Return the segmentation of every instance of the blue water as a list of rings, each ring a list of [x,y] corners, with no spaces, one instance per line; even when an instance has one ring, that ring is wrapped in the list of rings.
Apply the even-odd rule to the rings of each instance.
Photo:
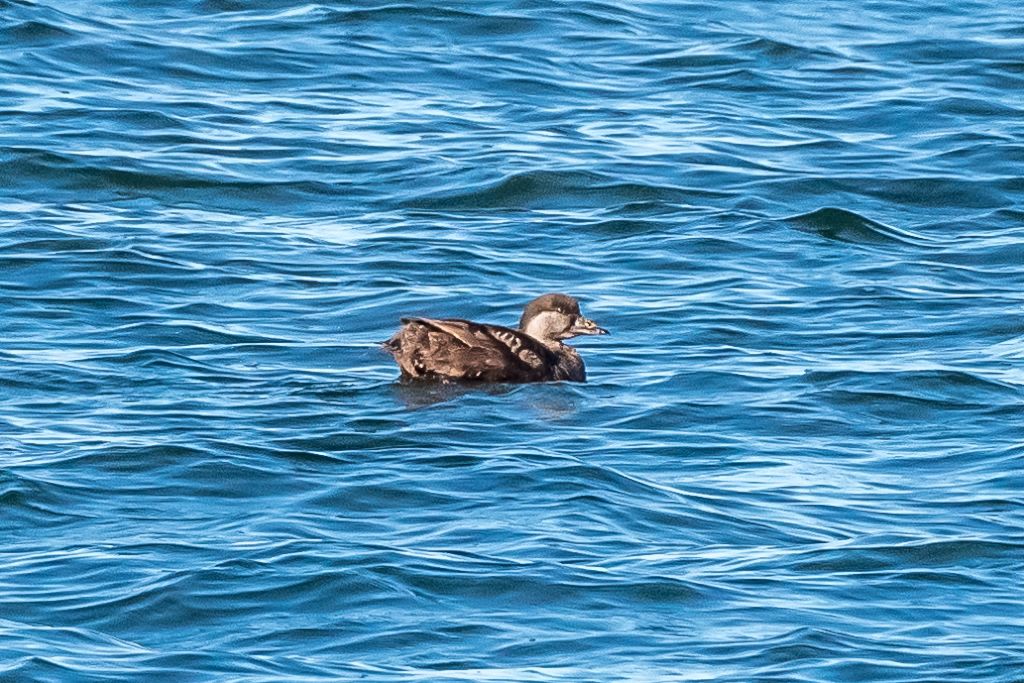
[[[1019,2],[558,2],[297,2],[293,0],[0,0],[0,681],[900,681],[1024,681],[1024,31]],[[485,388],[405,387],[378,346],[406,315],[456,316],[512,325],[530,297],[565,290],[613,336],[579,340],[590,383]]]

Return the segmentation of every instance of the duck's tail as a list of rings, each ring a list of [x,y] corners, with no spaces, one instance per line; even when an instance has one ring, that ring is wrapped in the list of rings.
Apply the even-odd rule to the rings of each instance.
[[[401,343],[400,334],[397,333],[387,340],[379,342],[381,349],[393,356],[396,356],[401,350]]]

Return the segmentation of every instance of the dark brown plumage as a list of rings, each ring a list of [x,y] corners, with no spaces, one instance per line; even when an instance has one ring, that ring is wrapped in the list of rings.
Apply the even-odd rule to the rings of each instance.
[[[584,334],[608,334],[605,330],[581,315],[578,302],[571,297],[560,294],[548,294],[531,301],[524,310],[518,329],[457,319],[403,318],[399,331],[383,347],[393,355],[401,370],[403,379],[503,382],[586,381],[584,362],[573,348],[563,344],[561,340]]]

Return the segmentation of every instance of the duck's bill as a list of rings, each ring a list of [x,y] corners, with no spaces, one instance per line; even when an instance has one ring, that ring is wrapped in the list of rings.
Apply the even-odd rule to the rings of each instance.
[[[608,330],[599,326],[592,320],[581,317],[577,319],[570,331],[574,335],[605,335],[609,334]]]

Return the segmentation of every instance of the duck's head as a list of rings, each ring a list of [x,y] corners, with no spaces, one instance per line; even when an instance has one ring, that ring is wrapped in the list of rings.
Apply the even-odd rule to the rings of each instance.
[[[608,331],[582,315],[578,302],[575,298],[562,294],[552,293],[540,296],[527,305],[520,319],[519,330],[541,341],[567,339],[581,335],[608,335]]]

